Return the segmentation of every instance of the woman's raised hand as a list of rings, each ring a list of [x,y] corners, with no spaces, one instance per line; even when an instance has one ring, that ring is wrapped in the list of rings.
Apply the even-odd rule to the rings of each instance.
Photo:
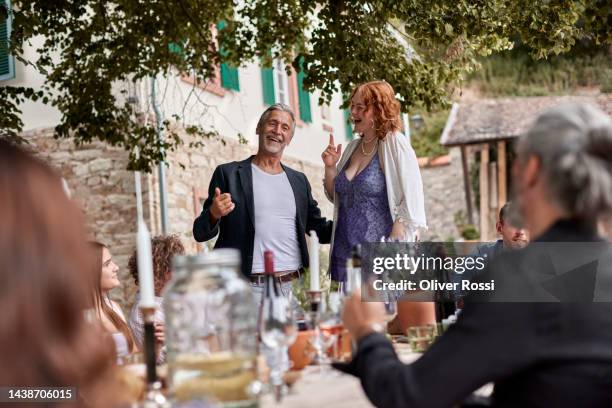
[[[323,152],[321,157],[324,163],[325,167],[335,167],[339,160],[341,156],[341,152],[342,144],[336,146],[334,143],[334,139],[332,134],[330,134],[329,139],[329,143],[327,147]]]

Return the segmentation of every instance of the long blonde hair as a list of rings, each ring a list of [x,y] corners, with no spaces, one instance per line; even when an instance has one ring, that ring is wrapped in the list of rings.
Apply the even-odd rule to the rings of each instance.
[[[93,302],[94,308],[100,319],[103,313],[125,337],[127,341],[129,350],[134,351],[135,342],[134,338],[128,325],[122,317],[110,306],[111,302],[107,294],[103,293],[101,286],[101,279],[103,259],[103,252],[104,248],[108,249],[107,246],[99,242],[90,242],[95,252],[95,260],[93,276],[95,280],[94,285]]]

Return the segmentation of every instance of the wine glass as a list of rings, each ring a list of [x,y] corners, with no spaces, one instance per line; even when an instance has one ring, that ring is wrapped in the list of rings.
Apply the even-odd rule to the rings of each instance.
[[[397,302],[394,298],[394,294],[390,293],[386,293],[383,302],[385,313],[384,317],[385,321],[385,327],[387,327],[389,323],[396,317],[397,313]]]
[[[283,360],[288,360],[287,353],[288,347],[295,342],[297,335],[297,323],[294,316],[294,311],[289,297],[285,297],[280,291],[271,291],[271,293],[265,293],[262,302],[260,329],[261,340],[265,346],[274,351],[275,357],[271,365],[270,380],[272,386],[274,386],[277,401],[280,401],[282,395],[283,379],[283,374],[288,368],[288,364],[284,364]]]
[[[384,321],[385,319],[385,326],[395,318],[397,314],[397,295],[392,291],[386,291],[382,294],[383,296],[382,302],[384,306],[385,312]],[[386,237],[382,236],[380,240],[381,243],[386,243],[397,244],[403,242],[400,238]]]
[[[313,334],[310,340],[311,351],[310,355],[312,358],[311,364],[316,365],[320,367],[320,373],[323,373],[323,367],[330,364],[331,360],[327,354],[327,352],[335,343],[337,339],[337,328],[341,327],[339,317],[339,312],[341,299],[339,293],[332,291],[328,295],[330,299],[326,302],[326,297],[322,296],[319,303],[319,307],[317,312],[311,315],[311,322]]]
[[[343,294],[340,292],[329,292],[327,313],[323,314],[321,319],[320,328],[322,339],[323,351],[326,351],[333,347],[332,352],[332,358],[334,359],[338,358],[338,343],[339,336],[343,328],[341,317],[342,299]],[[330,359],[325,358],[323,362],[331,362]]]

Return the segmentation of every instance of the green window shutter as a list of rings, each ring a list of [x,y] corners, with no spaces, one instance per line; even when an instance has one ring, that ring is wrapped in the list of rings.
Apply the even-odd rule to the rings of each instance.
[[[276,103],[275,96],[273,72],[273,68],[266,68],[262,67],[261,70],[262,83],[263,95],[264,104],[268,105],[272,105]]]
[[[170,52],[173,53],[181,55],[183,55],[183,49],[181,45],[177,43],[171,42],[168,46]]]
[[[353,134],[352,125],[350,121],[350,111],[347,109],[344,110],[344,114],[345,126],[346,136],[348,140],[352,140],[353,138]]]
[[[221,73],[221,84],[223,88],[240,91],[239,78],[238,73],[238,69],[230,66],[224,63],[222,63],[220,67]]]
[[[299,107],[300,118],[305,122],[312,123],[312,118],[310,102],[310,96],[308,92],[303,89],[303,82],[306,74],[301,69],[297,76],[298,93]]]
[[[224,88],[233,90],[240,91],[238,69],[231,66],[223,62],[220,67],[221,75],[221,86]],[[221,20],[217,25],[217,29],[221,30],[227,26],[226,20]],[[222,56],[226,55],[226,51],[221,48],[220,53]]]
[[[0,22],[0,80],[5,80],[14,78],[15,74],[14,69],[14,57],[8,52],[12,18],[10,10],[10,2],[6,1],[0,0],[0,5],[6,6],[9,11],[9,15],[7,19],[2,19]]]

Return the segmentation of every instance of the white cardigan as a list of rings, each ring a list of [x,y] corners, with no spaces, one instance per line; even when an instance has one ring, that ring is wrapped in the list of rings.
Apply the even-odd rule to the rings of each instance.
[[[408,142],[407,137],[400,132],[388,134],[385,138],[379,142],[378,155],[385,177],[389,207],[393,222],[399,219],[406,227],[406,241],[413,242],[419,228],[426,229],[427,227],[424,205],[424,198],[422,181],[417,159],[414,151]],[[359,145],[360,139],[355,139],[349,143],[337,165],[338,174],[346,166],[352,154]],[[334,220],[331,243],[330,262],[339,210],[339,199],[336,192],[332,198],[328,191],[324,189],[327,197],[334,205]]]

